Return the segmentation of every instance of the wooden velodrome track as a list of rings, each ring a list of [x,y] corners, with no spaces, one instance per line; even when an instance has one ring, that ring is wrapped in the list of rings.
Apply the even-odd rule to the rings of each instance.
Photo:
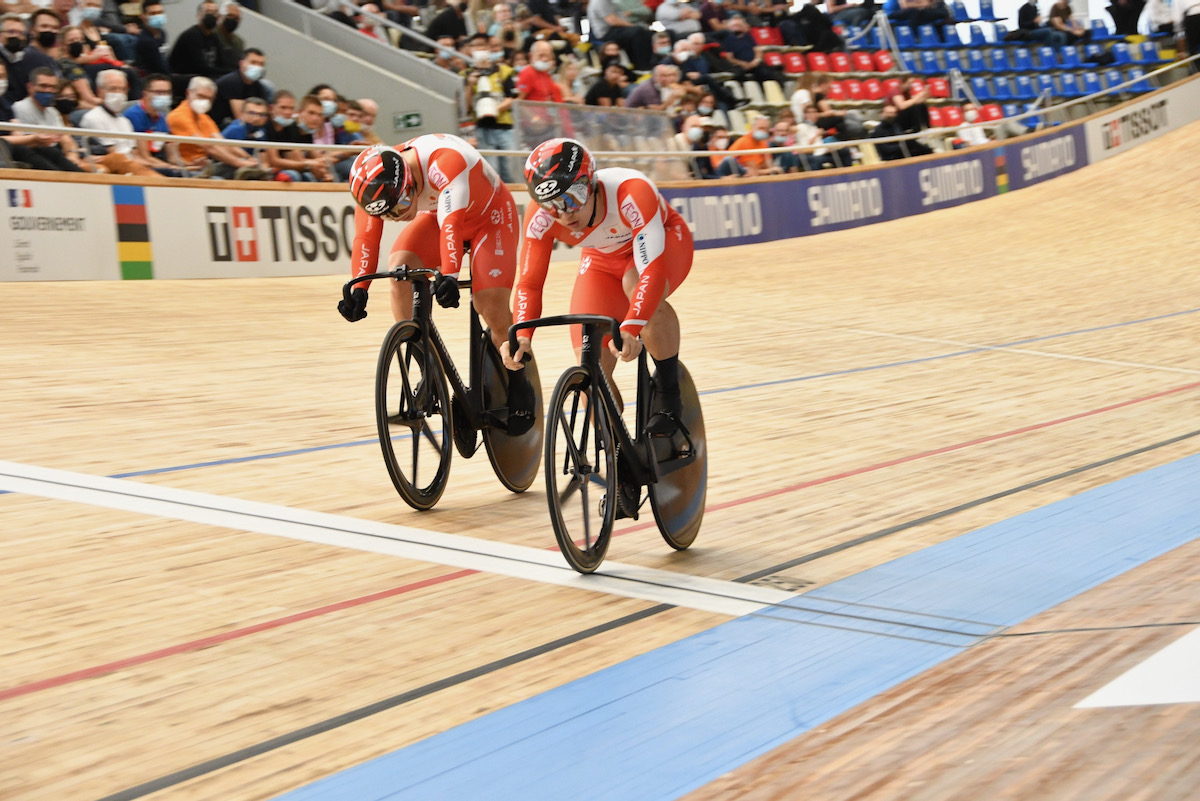
[[[956,209],[813,238],[698,253],[691,277],[673,299],[685,329],[683,357],[702,391],[709,441],[708,511],[695,547],[674,554],[646,524],[619,524],[608,559],[783,594],[813,592],[904,556],[1200,452],[1200,271],[1193,256],[1200,203],[1200,129],[1195,126],[1050,183]],[[531,580],[192,521],[170,510],[109,508],[71,484],[60,499],[19,492],[1,496],[0,799],[255,799],[272,797],[731,621],[731,615],[589,589],[588,579]],[[541,477],[524,496],[505,492],[482,457],[455,460],[448,490],[434,512],[415,514],[394,495],[375,444],[371,390],[377,349],[390,320],[379,297],[366,320],[349,326],[334,311],[341,278],[6,284],[0,330],[0,459],[144,486],[251,501],[537,549],[553,548]],[[1200,707],[1197,703],[1084,710],[1073,705],[1200,624],[1200,543],[1190,541],[852,705],[692,793],[694,798],[925,799],[1195,799],[1200,782]],[[563,332],[544,332],[535,340],[545,393],[572,357]],[[465,313],[437,313],[453,354],[464,354]],[[552,269],[546,309],[563,309],[573,269]],[[584,753],[554,769],[585,777]],[[658,797],[631,780],[624,798]],[[604,753],[587,755],[588,770],[605,770]],[[484,784],[463,797],[503,797]]]

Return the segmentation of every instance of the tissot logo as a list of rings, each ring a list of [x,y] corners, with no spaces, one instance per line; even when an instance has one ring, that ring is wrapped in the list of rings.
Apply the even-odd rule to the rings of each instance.
[[[215,262],[312,262],[322,259],[333,261],[349,256],[354,233],[353,221],[354,209],[350,204],[341,207],[241,206],[236,207],[206,206],[205,213],[211,260]]]

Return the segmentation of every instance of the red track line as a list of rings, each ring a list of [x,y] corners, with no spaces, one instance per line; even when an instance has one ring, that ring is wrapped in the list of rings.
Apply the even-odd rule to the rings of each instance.
[[[178,644],[167,648],[0,691],[0,701],[106,674],[166,657],[200,649],[253,634],[406,593],[478,573],[474,570],[460,570],[425,580],[283,617],[209,637]],[[1062,424],[1200,387],[1200,381],[1077,414],[875,464],[795,484],[706,507],[706,513],[738,506],[910,462]],[[619,536],[655,526],[652,521],[635,525],[613,533]]]
[[[96,677],[173,655],[201,649],[249,635],[395,596],[443,583],[477,573],[475,570],[460,570],[387,590],[328,605],[215,635],[182,643],[163,649],[26,684],[0,691],[0,701],[90,678]]]

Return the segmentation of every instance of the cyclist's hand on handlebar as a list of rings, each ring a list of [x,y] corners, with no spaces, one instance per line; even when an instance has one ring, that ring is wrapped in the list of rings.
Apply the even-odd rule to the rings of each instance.
[[[460,294],[457,277],[442,274],[438,279],[434,287],[434,292],[437,302],[444,308],[458,307]]]
[[[524,369],[524,357],[531,354],[531,340],[529,337],[517,336],[518,348],[515,354],[510,356],[510,343],[506,340],[502,343],[500,351],[502,359],[507,369],[512,370],[519,370]]]
[[[367,316],[366,306],[368,297],[367,291],[360,287],[355,287],[350,294],[349,300],[345,299],[339,301],[337,308],[344,318],[351,322],[355,322],[364,318]]]
[[[642,348],[641,339],[626,332],[622,331],[622,349],[618,351],[611,339],[608,344],[609,350],[622,361],[630,361],[637,358]]]

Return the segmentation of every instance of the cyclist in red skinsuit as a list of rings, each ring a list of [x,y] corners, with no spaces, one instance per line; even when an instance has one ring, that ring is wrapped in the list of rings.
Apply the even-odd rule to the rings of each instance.
[[[388,270],[400,266],[441,269],[441,276],[434,285],[434,295],[442,307],[459,306],[458,279],[466,240],[472,247],[472,301],[498,347],[503,342],[512,319],[508,300],[515,275],[518,235],[516,209],[511,193],[479,153],[462,139],[451,135],[436,134],[416,137],[395,148],[380,145],[361,152],[351,168],[350,189],[358,204],[355,215],[356,232],[352,246],[352,277],[376,272],[385,220],[409,221],[393,243],[388,259]],[[533,391],[521,373],[510,376],[510,421],[533,423]],[[395,321],[412,317],[412,292],[410,282],[391,281],[390,302]],[[366,316],[368,280],[354,286],[349,304],[344,300],[338,303],[338,310],[352,323]],[[522,433],[520,422],[510,423],[509,434]]]
[[[547,140],[531,153],[526,165],[526,178],[533,203],[526,212],[514,311],[516,324],[541,316],[541,292],[548,270],[554,240],[582,247],[579,274],[572,293],[570,313],[604,314],[622,320],[623,347],[619,352],[607,337],[608,350],[602,354],[602,364],[610,377],[617,358],[627,362],[639,356],[642,340],[656,363],[661,407],[653,412],[647,429],[652,433],[669,434],[682,414],[678,382],[679,320],[666,298],[683,282],[691,268],[694,242],[686,221],[665,202],[652,181],[639,171],[621,168],[596,170],[593,157],[581,143],[570,139]],[[530,351],[532,328],[518,332],[518,351],[510,356],[506,344],[501,351],[510,370],[518,368],[523,354]],[[577,355],[581,349],[581,333],[576,326],[572,331]]]

